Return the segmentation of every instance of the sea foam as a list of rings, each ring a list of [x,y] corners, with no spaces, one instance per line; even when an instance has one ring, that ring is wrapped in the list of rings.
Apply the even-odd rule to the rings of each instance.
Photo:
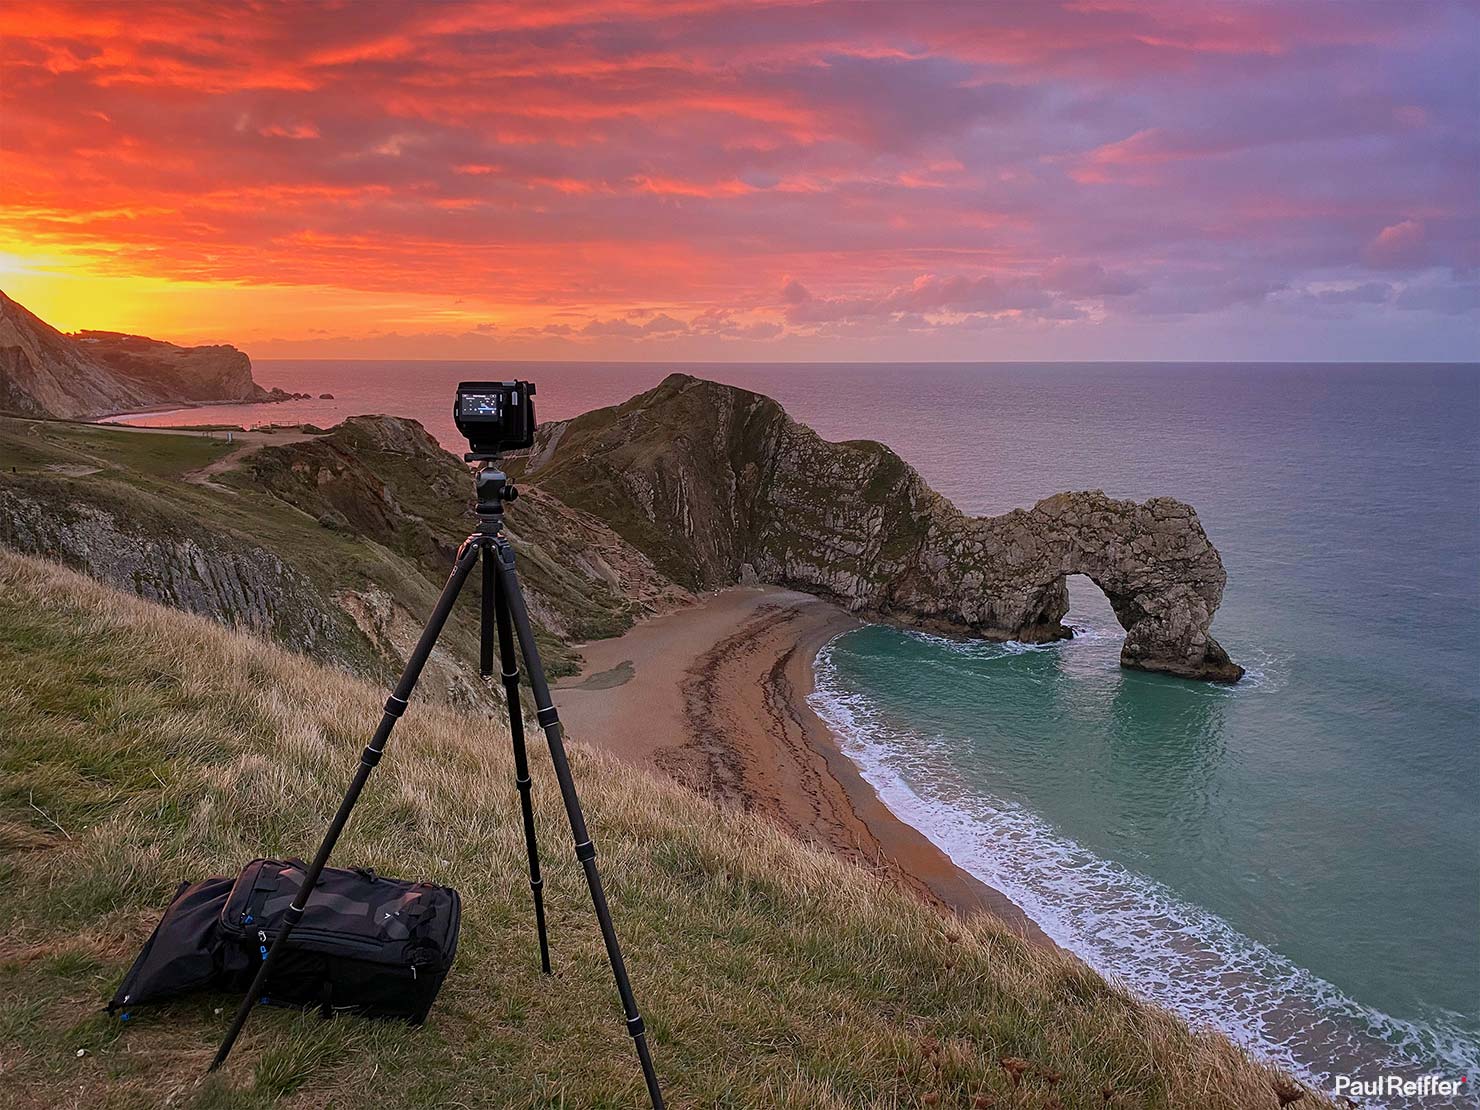
[[[1279,953],[1239,932],[1216,914],[1188,902],[1161,883],[1093,853],[1021,805],[964,786],[945,772],[933,777],[914,758],[907,777],[896,755],[937,752],[950,741],[891,722],[863,692],[846,687],[832,658],[833,641],[819,651],[811,705],[837,736],[841,748],[894,814],[923,833],[961,868],[1009,897],[1059,945],[1134,992],[1176,1012],[1193,1025],[1218,1029],[1259,1057],[1282,1066],[1316,1087],[1330,1092],[1335,1074],[1451,1072],[1472,1077],[1480,1067],[1480,1051],[1464,1031],[1441,1021],[1413,1023],[1366,1006]],[[909,635],[982,660],[1056,646],[981,644],[912,631]],[[1429,1098],[1425,1108],[1447,1105]]]

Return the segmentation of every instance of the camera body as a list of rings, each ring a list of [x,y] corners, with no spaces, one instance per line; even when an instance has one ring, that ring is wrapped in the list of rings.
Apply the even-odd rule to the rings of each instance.
[[[532,446],[536,424],[532,398],[535,393],[535,385],[531,382],[515,380],[506,382],[488,381],[462,381],[457,387],[453,415],[456,427],[469,440],[473,455],[492,456],[507,451]]]

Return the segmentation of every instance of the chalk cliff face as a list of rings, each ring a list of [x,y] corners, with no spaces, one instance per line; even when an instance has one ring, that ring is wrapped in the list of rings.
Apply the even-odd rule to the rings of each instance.
[[[0,412],[34,416],[86,419],[111,413],[191,401],[268,401],[273,395],[254,384],[248,357],[230,345],[189,348],[141,337],[107,332],[84,332],[75,337],[62,334],[0,291]]]
[[[1122,665],[1199,679],[1234,682],[1243,674],[1208,632],[1227,576],[1192,507],[1167,497],[1140,503],[1112,499],[1099,491],[1062,494],[998,517],[973,518],[961,513],[888,448],[869,442],[829,443],[788,417],[777,403],[758,394],[675,374],[658,387],[618,406],[542,427],[524,472],[529,481],[568,504],[601,518],[673,580],[691,589],[708,589],[748,580],[774,582],[827,596],[858,612],[994,638],[1040,642],[1072,635],[1061,621],[1068,608],[1065,575],[1082,572],[1102,587],[1127,633]]]

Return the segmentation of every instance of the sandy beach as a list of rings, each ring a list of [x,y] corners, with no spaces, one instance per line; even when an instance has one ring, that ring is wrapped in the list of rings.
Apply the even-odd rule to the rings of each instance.
[[[859,623],[838,607],[806,594],[770,587],[738,587],[706,595],[698,604],[644,621],[620,637],[581,645],[585,669],[555,687],[562,719],[573,739],[665,773],[725,803],[761,813],[796,835],[885,875],[926,900],[958,914],[989,912],[1037,943],[1052,943],[1010,900],[960,869],[917,830],[896,819],[839,749],[835,737],[809,706],[816,652],[829,638]]]

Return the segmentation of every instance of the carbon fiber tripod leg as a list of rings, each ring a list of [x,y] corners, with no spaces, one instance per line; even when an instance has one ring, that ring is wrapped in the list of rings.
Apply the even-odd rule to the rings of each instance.
[[[459,594],[481,551],[475,535],[460,549],[451,574],[393,692],[386,702],[380,724],[362,753],[355,775],[305,876],[298,895],[285,913],[281,929],[259,967],[243,1001],[210,1066],[214,1072],[225,1062],[248,1019],[285,947],[290,934],[304,915],[306,904],[370,774],[380,759],[391,732],[406,707],[428,658]]]
[[[483,553],[483,653],[482,674],[488,677],[492,672],[492,633],[496,625],[501,667],[501,677],[505,691],[516,774],[516,784],[520,798],[542,972],[551,974],[541,872],[531,796],[531,778],[528,763],[519,690],[520,678],[515,644],[508,609],[502,594],[502,585],[495,568],[496,550],[485,546]]]
[[[498,595],[508,610],[526,666],[537,709],[537,719],[545,734],[574,840],[577,859],[581,862],[626,1018],[627,1028],[633,1039],[652,1106],[658,1110],[664,1105],[646,1037],[644,1026],[635,1001],[595,859],[596,852],[588,833],[563,743],[563,732],[553,702],[514,567],[514,552],[502,535],[493,540],[494,550],[486,554],[496,557],[496,568],[501,588]]]

